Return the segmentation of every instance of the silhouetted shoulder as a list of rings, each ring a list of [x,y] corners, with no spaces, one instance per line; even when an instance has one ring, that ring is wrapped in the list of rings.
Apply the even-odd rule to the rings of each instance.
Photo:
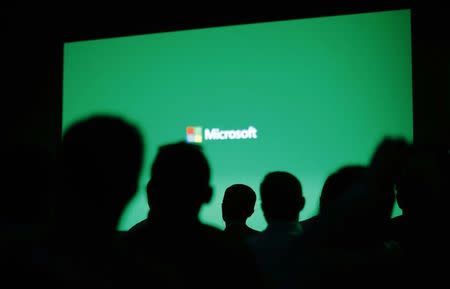
[[[234,225],[228,225],[225,229],[224,231],[226,235],[240,237],[244,238],[259,234],[262,232],[253,229],[249,227],[244,224],[238,224]]]
[[[319,220],[319,216],[314,216],[312,217],[302,221],[300,221],[300,223],[305,233],[308,233],[316,227],[318,226]]]
[[[149,220],[145,219],[141,221],[132,226],[127,232],[128,233],[134,233],[139,232],[145,230],[145,229],[148,225],[148,221]]]

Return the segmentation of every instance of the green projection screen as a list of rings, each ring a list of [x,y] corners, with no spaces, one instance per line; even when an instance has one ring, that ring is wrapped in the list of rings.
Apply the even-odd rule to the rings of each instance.
[[[367,164],[374,149],[385,135],[402,136],[411,141],[413,128],[412,99],[411,27],[409,10],[388,11],[229,26],[64,43],[63,97],[63,130],[76,121],[98,113],[118,115],[138,125],[145,137],[146,149],[139,190],[121,217],[119,229],[125,230],[146,217],[148,210],[145,187],[150,175],[150,166],[160,145],[181,140],[200,143],[211,164],[214,195],[211,203],[203,207],[200,214],[201,221],[219,228],[225,227],[221,217],[221,202],[225,188],[235,182],[250,185],[259,194],[259,184],[266,173],[276,170],[288,171],[297,176],[303,185],[306,205],[299,218],[305,219],[317,213],[319,196],[323,182],[328,175],[345,164]],[[248,221],[249,226],[262,231],[266,225],[258,200],[254,214]],[[401,213],[397,207],[394,214]]]

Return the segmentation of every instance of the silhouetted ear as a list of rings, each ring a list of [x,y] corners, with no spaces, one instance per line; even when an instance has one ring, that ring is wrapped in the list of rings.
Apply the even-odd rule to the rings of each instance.
[[[204,190],[203,195],[202,201],[204,201],[201,203],[207,204],[211,201],[212,197],[213,190],[211,186],[207,186]]]
[[[267,211],[267,206],[265,202],[261,202],[261,208],[264,214],[265,211]]]
[[[305,205],[305,198],[302,196],[299,202],[299,211],[303,210],[303,209]]]
[[[250,218],[248,217],[252,216],[253,212],[254,214],[254,209],[250,209],[248,212],[248,213],[246,217],[246,218]]]
[[[226,205],[225,207],[223,201],[221,205],[222,220],[226,222],[228,221],[227,218],[228,215],[226,209],[227,211]]]
[[[146,188],[147,201],[149,206],[153,199],[153,184],[151,180],[147,183]]]

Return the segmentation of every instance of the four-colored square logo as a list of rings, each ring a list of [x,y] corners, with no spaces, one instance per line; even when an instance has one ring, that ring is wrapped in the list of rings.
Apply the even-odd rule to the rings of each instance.
[[[202,127],[191,126],[186,128],[186,139],[188,143],[202,143]]]

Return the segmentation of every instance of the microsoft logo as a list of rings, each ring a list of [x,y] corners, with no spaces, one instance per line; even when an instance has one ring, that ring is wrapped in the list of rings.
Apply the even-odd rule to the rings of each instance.
[[[202,127],[187,127],[186,130],[186,139],[188,143],[201,143],[203,139],[202,134]]]
[[[204,138],[203,135],[203,131],[202,127],[191,126],[186,128],[186,139],[188,143],[202,143],[203,140],[207,141],[216,140],[223,140],[246,139],[257,139],[257,130],[254,126],[250,126],[246,129],[242,129],[224,130],[217,128],[211,128],[213,129],[205,128],[204,131]]]

